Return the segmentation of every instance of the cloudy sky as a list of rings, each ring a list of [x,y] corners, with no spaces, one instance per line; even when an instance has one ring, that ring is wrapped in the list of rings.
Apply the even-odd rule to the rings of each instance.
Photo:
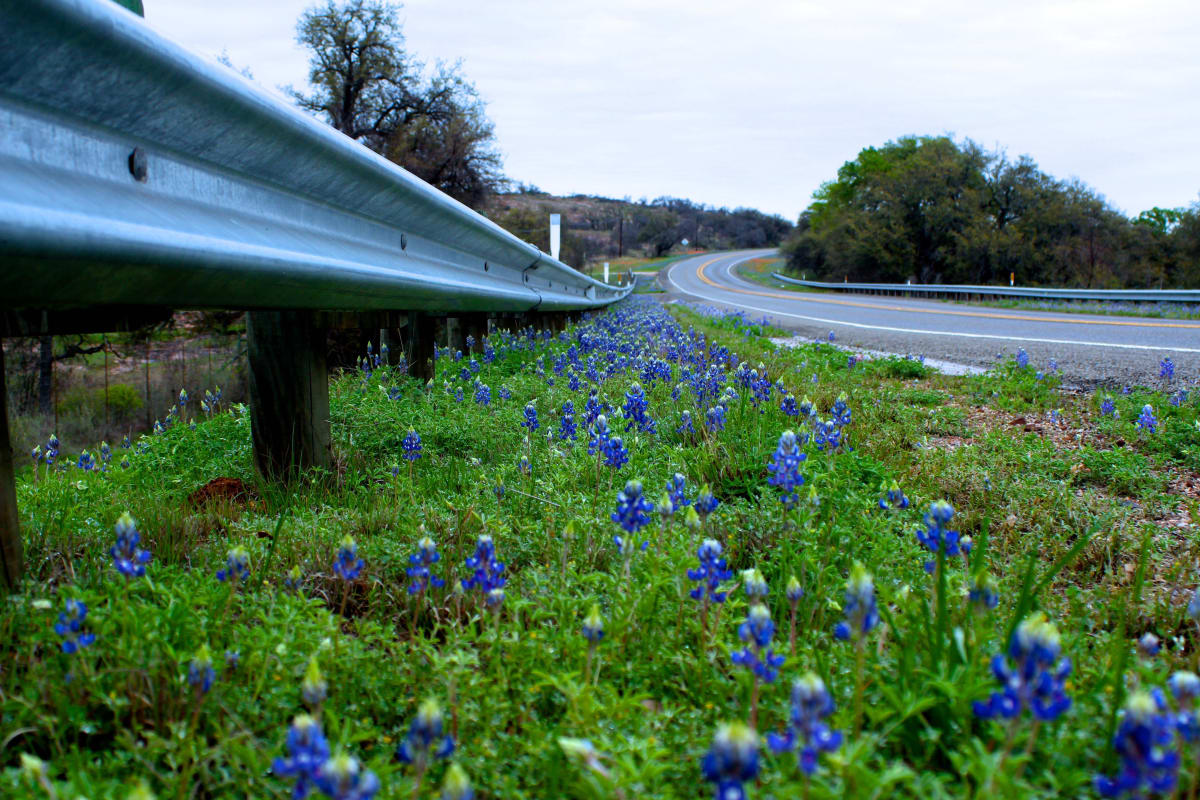
[[[1050,0],[985,3],[968,0],[785,0],[738,3],[706,0],[410,0],[401,12],[409,49],[426,62],[460,60],[489,106],[509,176],[553,192],[639,197],[679,196],[718,206],[751,206],[793,218],[807,205],[813,191],[862,148],[904,135],[946,133],[1033,157],[1048,173],[1083,179],[1129,215],[1149,207],[1190,205],[1200,194],[1200,6],[1193,0]],[[199,54],[227,54],[268,88],[305,81],[307,56],[294,42],[295,20],[313,0],[145,0],[147,22]]]

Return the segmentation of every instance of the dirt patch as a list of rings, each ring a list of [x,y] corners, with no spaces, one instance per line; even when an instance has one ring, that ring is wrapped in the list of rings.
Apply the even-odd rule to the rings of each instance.
[[[220,477],[213,479],[189,495],[188,500],[191,505],[198,508],[214,502],[218,502],[228,505],[248,505],[259,498],[257,492],[238,478]]]

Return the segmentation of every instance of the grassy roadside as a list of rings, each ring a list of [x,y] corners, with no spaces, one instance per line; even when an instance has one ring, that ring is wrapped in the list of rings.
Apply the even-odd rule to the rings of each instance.
[[[19,495],[31,577],[0,611],[1,786],[14,797],[64,796],[124,797],[138,779],[161,796],[290,796],[285,739],[294,715],[310,712],[333,752],[347,753],[380,781],[382,797],[436,797],[449,763],[434,752],[448,734],[478,797],[694,797],[709,793],[700,764],[720,723],[756,717],[761,736],[787,728],[790,683],[813,670],[835,708],[823,722],[844,734],[806,777],[792,752],[769,753],[765,738],[717,737],[716,755],[735,758],[756,746],[761,757],[739,773],[751,797],[1075,796],[1089,793],[1095,774],[1116,768],[1109,746],[1125,696],[1195,666],[1194,628],[1185,612],[1196,578],[1200,443],[1195,396],[1172,406],[1164,392],[1142,389],[1112,398],[1117,417],[1101,414],[1103,398],[1058,393],[1055,378],[1010,359],[983,377],[946,378],[902,357],[856,362],[828,343],[779,348],[752,322],[637,298],[554,339],[528,332],[495,335],[476,364],[441,357],[434,388],[382,370],[344,375],[331,386],[336,468],[287,490],[258,481],[251,465],[248,417],[238,406],[142,440],[106,473],[77,469],[73,453],[21,475]],[[1037,611],[1057,625],[1027,624],[1021,630],[1074,663],[1064,684],[1049,663],[1046,681],[1073,701],[1059,719],[989,722],[971,709],[998,689],[988,662]],[[129,509],[151,558],[144,577],[123,578],[112,566],[113,525]],[[619,443],[589,455],[590,415],[602,411]],[[88,604],[78,632],[53,630],[69,598]],[[245,482],[246,492],[195,494],[219,476]],[[1150,631],[1164,642],[1157,656],[1138,656],[1133,642]],[[923,515],[944,499],[955,513],[935,529]],[[696,559],[705,538],[719,543],[724,564]],[[650,510],[620,489],[640,479]],[[1156,416],[1154,433],[1135,424],[1146,403]],[[916,530],[950,545],[934,553],[922,546]],[[701,486],[720,503],[700,519]],[[417,712],[426,697],[437,699],[445,716]],[[18,763],[22,752],[45,762],[44,772]],[[800,434],[795,451],[779,440],[787,428]],[[747,593],[759,580],[768,586],[765,602]],[[1197,765],[1188,757],[1181,776],[1190,785]],[[865,634],[837,639],[839,622]],[[874,577],[868,592],[855,561]],[[328,762],[325,779],[348,762]]]

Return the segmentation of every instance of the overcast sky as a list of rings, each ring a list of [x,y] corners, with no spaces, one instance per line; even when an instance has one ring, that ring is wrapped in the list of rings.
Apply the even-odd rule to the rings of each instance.
[[[1044,170],[1060,178],[1078,176],[1130,215],[1152,206],[1189,206],[1200,194],[1200,5],[1194,0],[1092,0],[983,3],[970,0],[790,0],[742,3],[701,0],[469,0],[411,0],[401,12],[410,51],[427,62],[460,60],[488,104],[509,177],[555,192],[639,198],[674,195],[716,206],[750,206],[795,219],[816,188],[862,148],[908,134],[950,134],[1033,157]],[[147,22],[195,52],[216,56],[223,51],[268,87],[305,82],[307,56],[294,42],[295,21],[312,0],[145,0]]]

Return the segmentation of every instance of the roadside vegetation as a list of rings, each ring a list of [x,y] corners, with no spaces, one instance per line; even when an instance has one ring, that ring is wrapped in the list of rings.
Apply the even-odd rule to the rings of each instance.
[[[946,378],[911,358],[856,359],[829,341],[779,346],[770,327],[744,317],[635,297],[556,336],[530,330],[495,333],[469,353],[439,352],[436,381],[426,386],[374,360],[333,380],[331,398],[336,467],[286,487],[261,481],[253,471],[248,414],[212,393],[180,396],[153,436],[76,453],[47,436],[32,441],[17,485],[30,574],[0,613],[0,793],[7,797],[413,797],[430,798],[1031,797],[1194,793],[1200,768],[1193,742],[1200,598],[1195,600],[1200,447],[1196,392],[1168,363],[1148,364],[1146,384],[1110,395],[1063,394],[1053,364],[1031,364],[1019,350],[984,376]]]

